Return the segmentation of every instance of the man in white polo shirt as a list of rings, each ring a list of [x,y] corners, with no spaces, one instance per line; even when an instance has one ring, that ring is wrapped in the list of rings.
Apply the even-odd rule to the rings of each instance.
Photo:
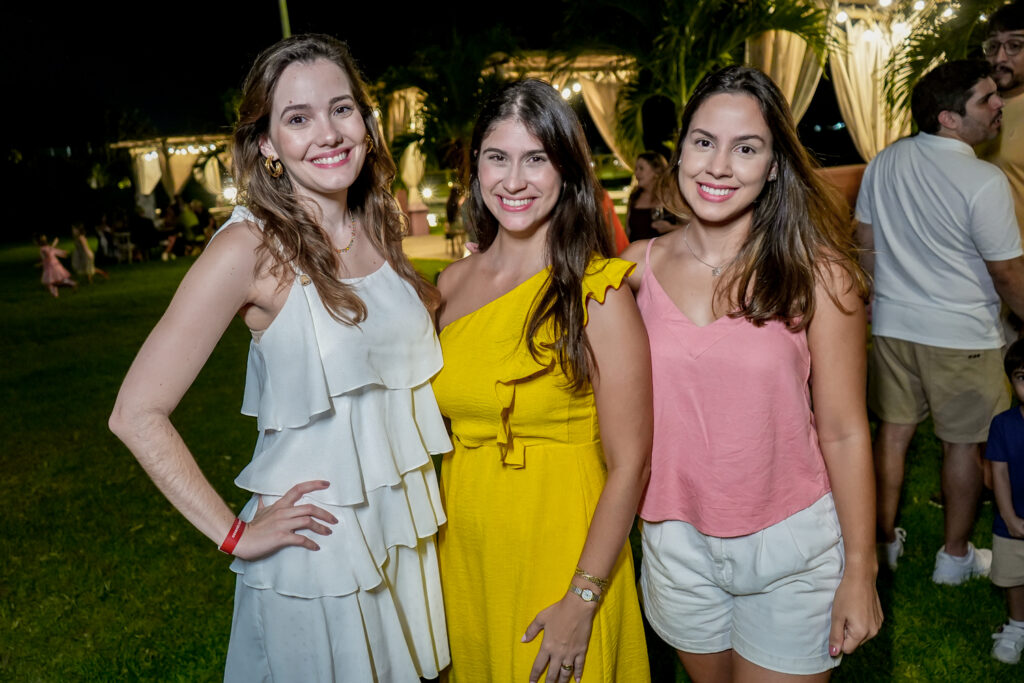
[[[937,552],[933,582],[956,585],[974,576],[988,575],[992,551],[976,549],[969,541],[982,488],[981,448],[993,416],[1009,407],[1001,363],[1002,332],[999,323],[1000,295],[1017,315],[1024,313],[1024,259],[1008,182],[998,167],[977,159],[971,147],[998,134],[1002,104],[988,62],[963,60],[941,65],[924,76],[912,91],[912,113],[920,132],[886,147],[866,168],[856,207],[859,234],[864,250],[864,265],[874,274],[873,345],[870,359],[869,404],[880,420],[874,446],[877,485],[879,533],[885,561],[894,569],[902,552],[905,532],[895,526],[907,449],[918,424],[931,414],[943,449],[942,486],[945,503],[944,546]]]

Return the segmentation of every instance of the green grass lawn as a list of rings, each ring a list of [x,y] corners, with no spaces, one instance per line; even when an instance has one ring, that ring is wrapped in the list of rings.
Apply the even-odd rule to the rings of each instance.
[[[105,424],[121,380],[139,346],[164,309],[191,260],[112,267],[110,279],[51,299],[39,282],[35,247],[0,247],[0,394],[6,416],[0,473],[0,681],[220,681],[230,624],[233,578],[225,558],[165,501],[126,449],[109,432]],[[879,584],[887,621],[880,636],[842,664],[835,681],[1024,681],[1024,669],[1007,667],[989,659],[990,633],[1005,619],[1001,595],[984,579],[954,589],[930,583],[934,553],[941,543],[942,513],[928,502],[938,488],[938,443],[923,429],[914,443],[901,523],[909,530],[907,553],[895,578],[883,574]],[[251,456],[256,422],[239,414],[249,335],[236,319],[172,418],[212,483],[232,505],[240,506],[248,497],[231,483]],[[669,650],[651,649],[655,680],[684,680]],[[991,504],[982,509],[974,543],[990,546]],[[423,264],[432,277],[442,264]]]

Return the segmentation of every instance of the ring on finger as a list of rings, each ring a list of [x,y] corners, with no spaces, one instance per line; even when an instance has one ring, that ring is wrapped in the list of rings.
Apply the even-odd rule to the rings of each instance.
[[[563,664],[559,667],[564,671],[571,672],[575,668],[571,665]]]

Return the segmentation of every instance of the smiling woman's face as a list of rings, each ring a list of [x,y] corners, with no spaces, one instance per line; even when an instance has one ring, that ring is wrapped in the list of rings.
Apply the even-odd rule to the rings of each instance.
[[[517,119],[506,119],[495,124],[483,138],[479,154],[477,174],[481,193],[485,204],[503,229],[515,232],[529,232],[546,229],[561,192],[562,179],[540,141]]]
[[[348,189],[359,175],[366,155],[366,128],[354,98],[350,80],[344,70],[331,61],[320,59],[310,63],[294,62],[282,72],[274,92],[268,134],[261,144],[263,156],[280,158],[296,192],[313,198],[334,196]]]
[[[706,224],[728,224],[740,220],[750,220],[755,204],[773,167],[772,136],[755,97],[745,94],[721,93],[709,97],[695,112],[686,135],[683,139],[678,176],[680,192],[697,219]]]

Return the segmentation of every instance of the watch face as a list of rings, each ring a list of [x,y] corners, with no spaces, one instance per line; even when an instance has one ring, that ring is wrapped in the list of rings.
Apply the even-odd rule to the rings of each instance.
[[[594,598],[594,594],[592,590],[588,589],[583,589],[581,596],[585,601],[592,601]]]

